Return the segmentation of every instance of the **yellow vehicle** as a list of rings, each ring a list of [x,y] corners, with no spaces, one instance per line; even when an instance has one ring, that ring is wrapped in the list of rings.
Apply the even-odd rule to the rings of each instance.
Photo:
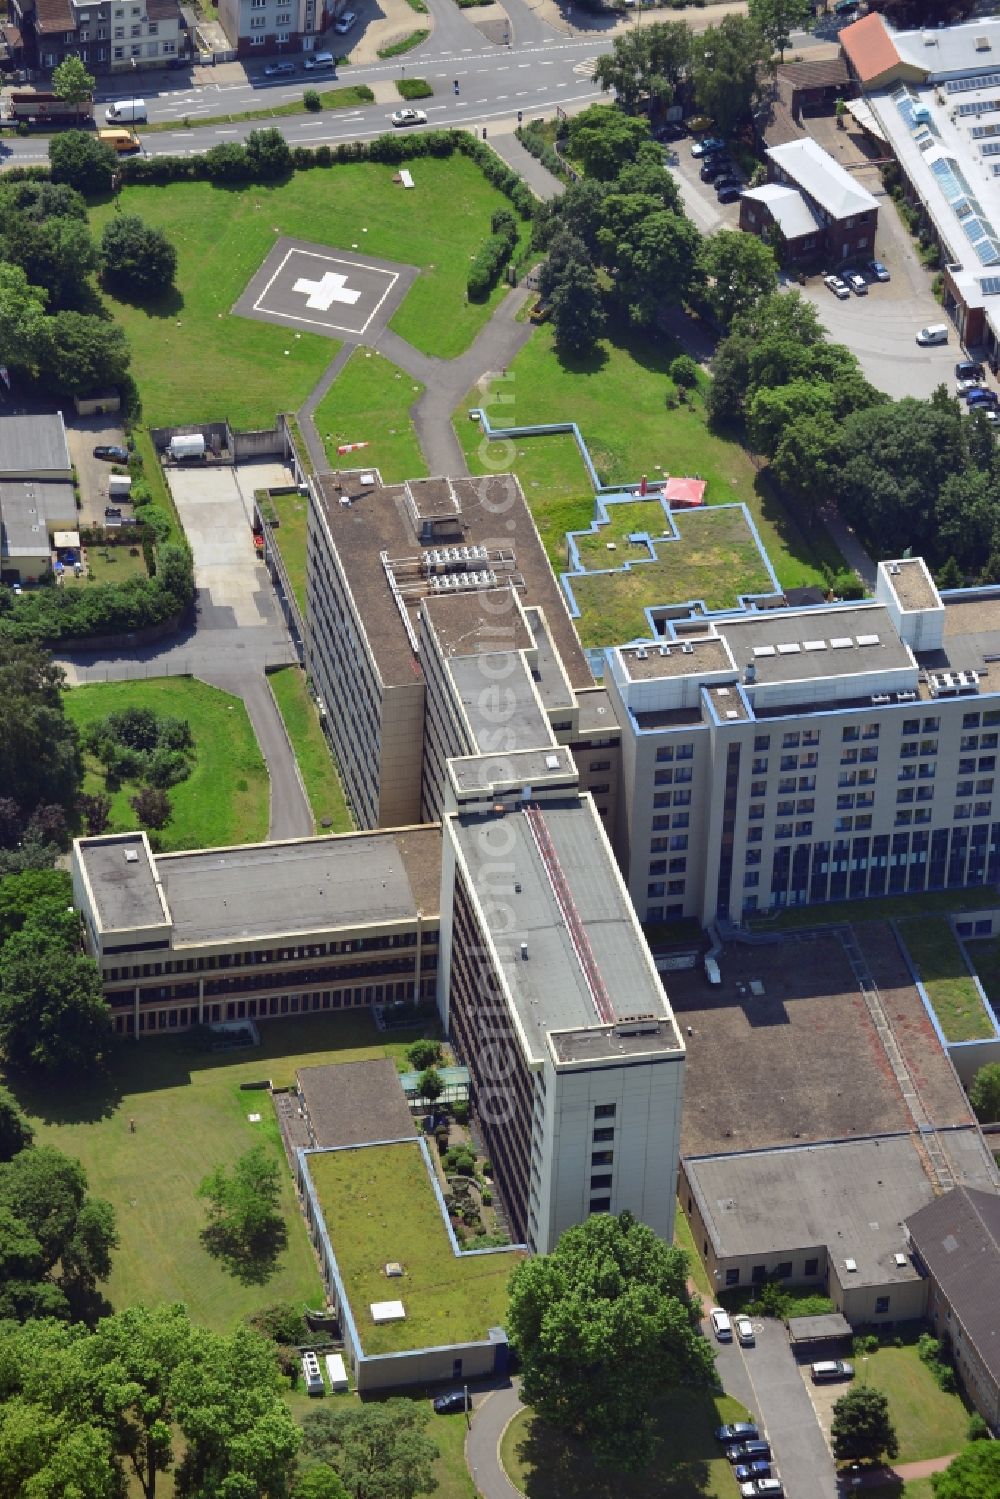
[[[548,299],[539,299],[532,307],[529,312],[529,321],[534,324],[544,323],[550,318],[552,310],[551,303]]]
[[[125,153],[141,149],[141,142],[135,131],[123,128],[108,128],[98,130],[98,139],[111,146],[117,153]]]

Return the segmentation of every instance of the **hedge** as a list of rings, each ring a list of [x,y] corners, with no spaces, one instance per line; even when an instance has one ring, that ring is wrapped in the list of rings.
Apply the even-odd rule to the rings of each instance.
[[[484,143],[467,131],[435,130],[411,135],[394,134],[379,136],[369,142],[342,142],[335,146],[292,147],[291,158],[294,168],[304,170],[360,161],[396,164],[427,156],[445,158],[457,151],[475,161],[491,184],[508,198],[521,218],[527,220],[533,216],[536,200],[523,180]],[[236,154],[244,149],[234,143],[222,150],[215,148],[201,155],[179,156],[132,157],[120,163],[121,178],[125,183],[161,185],[174,181],[211,180],[232,181]],[[247,162],[245,181],[254,181],[251,165]]]
[[[528,125],[516,127],[515,135],[528,152],[537,159],[551,173],[558,178],[568,182],[572,180],[572,176],[563,160],[546,138],[540,121],[532,121]]]
[[[187,547],[168,545],[161,548],[156,558],[156,577],[134,578],[122,584],[98,584],[85,588],[41,588],[18,597],[0,617],[0,640],[35,641],[52,644],[60,640],[127,633],[164,623],[189,608],[194,598],[193,558]]]
[[[507,209],[498,209],[491,219],[491,234],[478,251],[470,267],[467,283],[467,294],[471,301],[483,301],[496,285],[513,256],[517,245],[517,225],[513,216]]]

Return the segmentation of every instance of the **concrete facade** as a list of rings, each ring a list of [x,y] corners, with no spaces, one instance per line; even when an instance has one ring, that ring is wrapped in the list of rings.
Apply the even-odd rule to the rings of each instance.
[[[315,48],[317,39],[332,23],[335,8],[326,0],[220,0],[219,19],[229,41],[241,59],[269,55],[292,55],[312,52]]]

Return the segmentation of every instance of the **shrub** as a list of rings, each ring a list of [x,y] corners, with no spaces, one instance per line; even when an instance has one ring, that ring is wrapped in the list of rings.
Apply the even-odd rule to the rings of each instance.
[[[533,121],[526,125],[517,127],[515,134],[531,155],[535,156],[548,171],[558,178],[565,181],[571,180],[570,173],[558,153],[549,143],[545,136],[541,121]]]
[[[406,1051],[407,1059],[412,1070],[420,1072],[439,1063],[442,1058],[442,1049],[440,1043],[430,1039],[422,1038],[415,1041],[408,1046]]]
[[[491,1189],[487,1187],[483,1187],[481,1191],[481,1201],[484,1206],[488,1206],[492,1205],[493,1197]]]
[[[410,101],[429,97],[433,95],[434,90],[427,80],[419,78],[402,78],[396,81],[396,88],[401,98]]]
[[[989,1440],[991,1434],[988,1424],[978,1411],[970,1415],[967,1427],[967,1441]]]
[[[105,285],[117,291],[144,296],[161,292],[173,283],[177,262],[176,249],[161,230],[147,225],[136,215],[119,214],[109,220],[102,234],[99,257],[99,270]]]
[[[303,94],[303,105],[308,112],[319,112],[322,108],[322,101],[318,90],[314,88],[307,88]]]
[[[467,293],[470,301],[484,301],[497,284],[514,253],[517,243],[517,226],[513,215],[507,209],[498,209],[491,218],[491,234],[478,251],[471,265],[467,281]]]
[[[772,1317],[780,1320],[786,1316],[791,1305],[791,1298],[780,1282],[776,1281],[768,1281],[761,1288],[756,1300],[756,1305],[762,1315]]]
[[[146,787],[130,798],[130,805],[143,825],[148,828],[160,829],[165,826],[171,815],[171,804],[165,792],[156,788]]]
[[[676,357],[671,363],[668,370],[669,376],[676,386],[682,389],[695,389],[698,382],[698,367],[696,361],[688,355],[683,354]]]
[[[442,1164],[446,1174],[470,1177],[474,1176],[476,1163],[474,1151],[467,1145],[458,1145],[450,1148],[446,1151],[442,1159]]]
[[[470,1113],[469,1103],[465,1100],[459,1100],[451,1105],[451,1109],[453,1117],[457,1123],[462,1125],[467,1124]]]

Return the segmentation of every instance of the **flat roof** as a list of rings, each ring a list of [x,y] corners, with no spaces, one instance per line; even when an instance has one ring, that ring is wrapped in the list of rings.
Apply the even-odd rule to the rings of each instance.
[[[578,725],[580,734],[603,736],[605,735],[620,738],[621,730],[611,705],[610,698],[606,687],[584,690],[577,697],[579,712]]]
[[[554,745],[547,747],[453,758],[448,761],[449,772],[459,792],[499,793],[519,785],[537,785],[547,781],[567,784],[578,781],[578,772],[570,750],[566,746]]]
[[[580,687],[580,683],[562,664],[554,648],[545,613],[540,607],[528,606],[525,611],[529,626],[533,634],[536,656],[534,679],[543,704],[548,711],[560,708],[571,708],[574,703],[574,687]],[[560,592],[560,603],[562,608],[562,596]],[[561,629],[561,615],[558,623]]]
[[[495,814],[469,812],[452,815],[448,820],[484,921],[493,939],[523,1033],[536,1060],[544,1056],[550,1031],[586,1031],[606,1024],[566,924],[553,880],[529,824],[538,817],[554,871],[573,904],[598,974],[617,1018],[644,1013],[668,1022],[670,1049],[680,1049],[678,1037],[659,981],[619,877],[591,799],[573,797],[505,811],[502,818],[505,863],[512,866],[517,888],[498,903],[492,896],[497,852],[483,824],[501,821]],[[663,1048],[665,1036],[650,1038],[648,1048]],[[521,942],[527,944],[527,957],[521,956]]]
[[[736,667],[725,640],[716,636],[707,636],[699,639],[686,638],[683,647],[680,642],[665,641],[620,649],[618,653],[627,676],[631,681],[689,676],[720,672],[736,672]]]
[[[517,602],[515,590],[498,588],[489,590],[461,592],[448,595],[430,595],[423,602],[421,607],[445,657],[468,656],[500,650],[532,650],[534,642]]]
[[[931,80],[998,71],[996,59],[1000,52],[1000,21],[994,16],[987,15],[956,25],[896,31],[886,28],[900,57],[926,72]],[[989,44],[984,48],[979,44],[982,38]]]
[[[106,933],[166,924],[169,920],[157,879],[155,861],[144,833],[137,832],[75,840],[73,857],[79,860],[89,884],[100,928]]]
[[[593,686],[593,678],[516,477],[512,474],[438,481],[457,502],[458,513],[444,505],[445,491],[438,495],[446,514],[430,522],[434,535],[422,540],[411,499],[415,491],[422,506],[427,496],[422,481],[405,485],[383,486],[376,473],[366,473],[369,483],[357,472],[323,475],[314,481],[316,494],[383,681],[388,685],[408,685],[414,681],[415,658],[400,606],[389,585],[382,555],[387,557],[401,583],[403,606],[414,617],[429,594],[422,582],[426,553],[448,547],[486,547],[488,557],[469,566],[491,571],[515,588],[522,604],[543,606],[549,630],[573,688]],[[435,628],[444,615],[435,611]],[[461,602],[463,620],[469,606]]]
[[[306,1154],[306,1162],[364,1353],[375,1354],[488,1340],[491,1329],[502,1326],[507,1314],[509,1274],[522,1256],[516,1251],[455,1255],[419,1140],[397,1144],[380,1144]],[[404,1320],[376,1324],[369,1307],[388,1299],[402,1300]],[[384,1267],[392,1261],[402,1265],[402,1277],[387,1278]]]
[[[364,1144],[373,1140],[416,1137],[416,1130],[395,1063],[390,1057],[371,1060],[299,1068],[296,1077],[311,1129],[313,1143],[320,1148]]]
[[[923,610],[941,608],[941,599],[922,558],[899,559],[886,565],[891,584],[900,602],[906,610]]]
[[[877,209],[878,203],[874,196],[811,137],[805,137],[766,149],[766,154],[770,161],[784,172],[836,219]]]
[[[0,415],[0,476],[65,471],[68,477],[72,467],[63,420],[61,413],[31,415]]]
[[[555,741],[549,721],[542,709],[523,655],[519,651],[472,656],[452,657],[448,666],[477,748],[482,754],[494,751],[500,734],[505,748],[512,750],[555,747]]]
[[[757,683],[791,682],[912,668],[916,677],[916,664],[884,605],[863,603],[851,607],[827,606],[812,610],[773,610],[717,622],[717,628],[729,645],[740,669],[752,663]]]
[[[855,1286],[911,1281],[919,1276],[907,1253],[905,1219],[934,1200],[935,1191],[909,1134],[903,1134],[746,1153],[685,1159],[685,1170],[719,1258],[761,1255],[826,1245],[841,1284]],[[907,1255],[904,1266],[896,1265],[895,1254]],[[853,1260],[857,1270],[848,1270],[846,1260]]]
[[[50,550],[48,530],[55,523],[64,524],[73,520],[77,513],[75,498],[71,482],[56,480],[23,480],[1,479],[0,484],[0,533],[2,537],[4,556],[33,555]]]

